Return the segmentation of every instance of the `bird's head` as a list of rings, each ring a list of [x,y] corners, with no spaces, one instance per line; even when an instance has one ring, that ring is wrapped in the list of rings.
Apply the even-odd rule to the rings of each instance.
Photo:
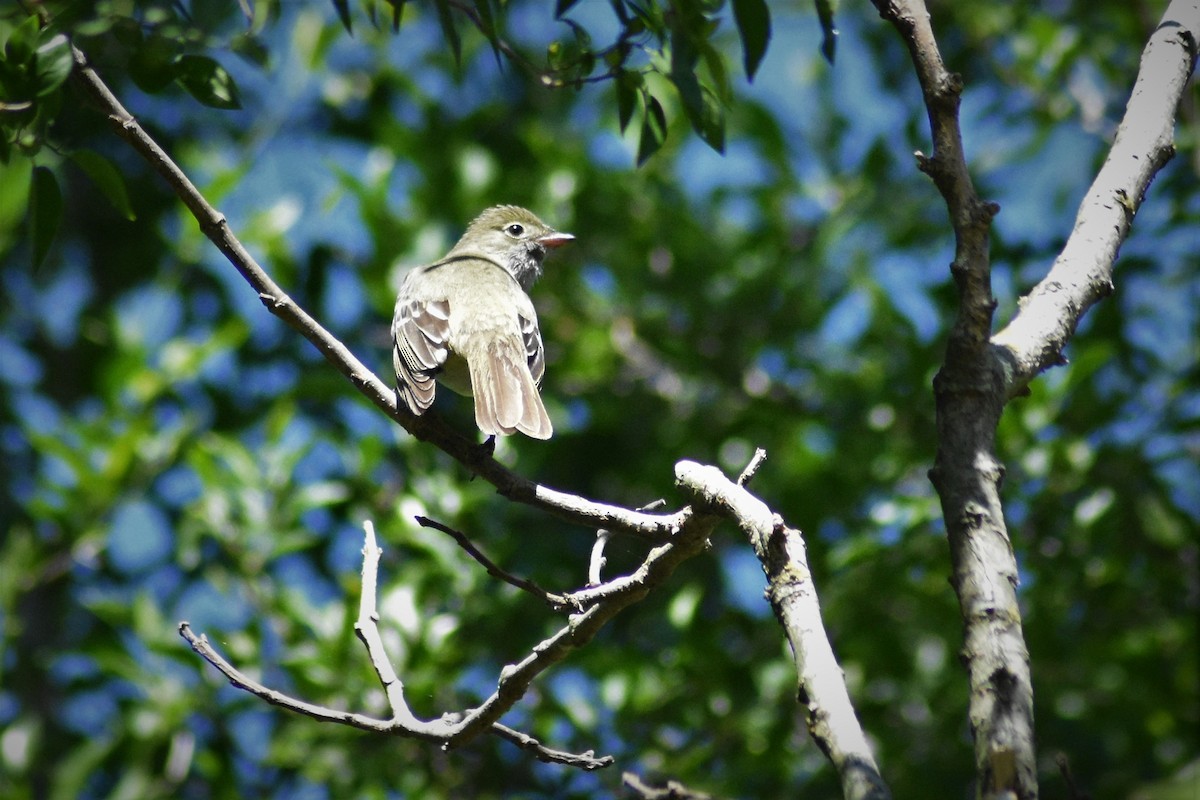
[[[488,208],[472,221],[459,241],[452,250],[452,254],[480,254],[502,265],[527,290],[541,274],[542,263],[548,249],[554,249],[573,241],[573,235],[556,231],[547,225],[531,212],[518,206],[502,205]]]

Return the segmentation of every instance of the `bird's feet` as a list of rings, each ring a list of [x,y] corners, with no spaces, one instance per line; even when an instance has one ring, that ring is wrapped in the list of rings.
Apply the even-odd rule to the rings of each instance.
[[[494,455],[496,444],[496,437],[494,434],[488,436],[486,440],[477,446],[479,457],[489,459],[493,457]]]

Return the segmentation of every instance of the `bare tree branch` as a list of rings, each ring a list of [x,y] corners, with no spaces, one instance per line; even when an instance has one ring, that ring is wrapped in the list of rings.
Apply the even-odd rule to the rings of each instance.
[[[625,608],[645,598],[651,590],[666,581],[681,563],[703,551],[708,545],[708,537],[718,519],[709,515],[693,515],[671,543],[653,548],[639,567],[633,574],[593,589],[569,594],[565,597],[572,605],[589,606],[586,611],[571,617],[569,623],[557,633],[535,646],[530,654],[518,663],[506,666],[501,672],[497,691],[477,708],[467,714],[456,733],[455,741],[466,741],[478,731],[494,722],[524,694],[535,677],[563,659],[572,651],[587,644],[609,620]]]
[[[545,747],[536,738],[498,723],[494,723],[491,730],[492,734],[504,739],[533,755],[540,761],[578,768],[590,771],[612,765],[615,761],[612,756],[595,757],[593,751],[577,754],[560,751]]]
[[[363,552],[362,587],[359,615],[355,625],[355,632],[366,647],[373,667],[385,690],[392,713],[392,719],[384,720],[354,713],[339,711],[300,700],[271,689],[249,677],[225,660],[210,644],[204,635],[197,636],[186,621],[179,624],[179,632],[194,650],[220,671],[234,685],[276,706],[326,722],[342,724],[374,732],[432,741],[445,746],[457,746],[485,731],[511,742],[532,753],[540,760],[590,770],[608,766],[614,762],[611,756],[596,758],[592,752],[573,754],[546,748],[535,738],[499,724],[493,720],[486,724],[480,723],[477,711],[464,714],[448,714],[437,720],[423,721],[413,715],[404,698],[402,684],[386,653],[378,629],[377,596],[377,571],[381,552],[376,542],[372,523],[367,520],[364,524],[365,538]],[[509,699],[499,713],[506,711],[522,695],[523,691]]]
[[[677,483],[694,495],[697,505],[712,509],[735,522],[750,541],[768,578],[767,596],[792,648],[799,687],[799,700],[805,707],[809,733],[839,773],[845,800],[887,800],[892,796],[881,776],[850,699],[841,670],[826,634],[800,531],[787,527],[779,515],[737,483],[729,480],[718,468],[681,460],[676,466]]]
[[[603,569],[607,562],[604,552],[608,542],[612,537],[614,531],[602,528],[597,530],[596,537],[589,559],[587,587],[597,588],[603,583],[602,576]],[[654,511],[666,507],[666,500],[659,498],[635,510],[642,512]]]
[[[585,527],[613,529],[654,542],[665,542],[675,535],[685,515],[683,511],[661,515],[642,513],[555,490],[515,474],[493,458],[492,453],[446,425],[435,413],[416,417],[396,402],[396,392],[360,362],[351,351],[298,305],[267,274],[231,231],[225,218],[202,195],[183,172],[122,105],[88,63],[84,53],[73,46],[76,69],[72,77],[109,120],[114,130],[160,174],[197,220],[201,229],[254,289],[266,308],[310,341],[368,400],[417,438],[435,445],[491,484],[505,497],[546,511]]]
[[[613,763],[611,758],[596,759],[589,753],[574,755],[546,749],[534,738],[499,725],[498,721],[527,691],[533,680],[574,650],[587,644],[606,623],[622,610],[646,597],[651,590],[668,579],[680,563],[704,550],[717,518],[710,515],[691,515],[676,541],[653,548],[635,574],[608,583],[586,598],[568,596],[564,603],[588,609],[571,617],[567,625],[551,637],[539,643],[525,659],[502,668],[496,691],[478,707],[462,713],[447,713],[437,720],[423,721],[411,714],[403,695],[403,685],[387,657],[377,628],[376,593],[379,552],[371,523],[366,522],[361,601],[356,633],[365,645],[374,668],[387,695],[393,719],[384,720],[314,705],[268,688],[240,672],[214,650],[203,635],[197,636],[184,621],[178,629],[191,646],[235,685],[274,705],[324,721],[349,725],[366,730],[438,742],[447,749],[462,746],[484,732],[499,735],[535,753],[543,760],[591,769]]]
[[[368,520],[363,523],[365,533],[363,550],[362,583],[359,614],[355,624],[355,632],[366,648],[373,667],[385,692],[392,714],[392,721],[409,729],[420,730],[422,723],[409,708],[405,699],[403,686],[386,652],[378,629],[377,594],[377,576],[381,550],[378,546],[372,522]]]
[[[1119,248],[1130,233],[1134,217],[1157,173],[1174,156],[1174,132],[1176,112],[1195,64],[1200,33],[1200,3],[1196,0],[1172,1],[1143,51],[1140,68],[1123,118],[1107,158],[1080,205],[1072,233],[1044,279],[1021,302],[1020,311],[1010,323],[993,338],[995,358],[1004,366],[1005,390],[1008,398],[1020,393],[1039,372],[1062,361],[1062,351],[1088,308],[1113,292],[1113,271]]]
[[[967,168],[958,121],[961,79],[945,70],[923,0],[874,0],[883,17],[897,28],[909,49],[924,96],[935,147],[931,159],[918,154],[919,167],[932,177],[947,205],[957,244],[951,271],[958,290],[959,309],[948,338],[944,363],[934,380],[938,446],[931,478],[940,498],[951,550],[952,578],[964,624],[964,657],[971,686],[969,716],[975,744],[975,766],[980,797],[1011,793],[1021,800],[1035,800],[1037,792],[1031,677],[1016,594],[1018,572],[998,493],[1003,470],[994,453],[994,435],[1005,402],[1001,382],[989,354],[993,310],[988,245],[990,222],[998,208],[979,200]]]
[[[676,781],[669,781],[664,787],[655,787],[646,783],[637,775],[627,771],[622,777],[623,785],[635,794],[634,795],[642,800],[714,800],[711,795],[693,790]]]
[[[979,201],[967,170],[957,118],[961,79],[945,71],[923,0],[873,0],[881,15],[895,26],[908,46],[924,95],[934,143],[933,158],[917,155],[920,168],[931,176],[947,203],[956,238],[956,254],[951,270],[959,292],[959,310],[947,343],[945,362],[934,381],[939,449],[930,476],[940,497],[951,548],[954,584],[964,620],[964,655],[971,683],[970,714],[980,797],[1016,796],[1022,800],[1037,798],[1031,680],[1016,593],[1018,572],[998,494],[1004,470],[994,453],[995,430],[1007,400],[1020,392],[1039,371],[1061,361],[1061,352],[1083,313],[1111,290],[1112,263],[1150,180],[1172,154],[1173,113],[1195,60],[1200,23],[1200,3],[1190,0],[1173,2],[1146,49],[1134,94],[1108,160],[1082,205],[1073,234],[1046,279],[1022,303],[1021,312],[1006,329],[991,337],[993,309],[987,233],[997,206]]]
[[[602,571],[607,562],[604,551],[608,541],[612,535],[611,531],[604,529],[599,529],[589,557],[588,579],[587,584],[591,588],[602,584]]]

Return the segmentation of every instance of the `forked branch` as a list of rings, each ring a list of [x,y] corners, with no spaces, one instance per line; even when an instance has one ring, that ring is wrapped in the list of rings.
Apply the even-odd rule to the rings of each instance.
[[[1044,368],[1063,361],[1062,352],[1084,312],[1111,290],[1114,259],[1149,183],[1171,155],[1175,109],[1195,62],[1200,31],[1200,1],[1174,0],[1147,46],[1133,95],[1110,155],[1079,210],[1074,231],[1048,275],[1021,304],[1021,310],[1009,326],[993,337],[988,231],[997,206],[978,200],[967,167],[957,117],[962,80],[945,70],[923,0],[873,0],[881,15],[895,26],[909,50],[924,95],[934,146],[932,159],[918,153],[918,166],[932,177],[947,204],[956,239],[955,261],[950,268],[959,293],[959,309],[947,342],[946,358],[934,382],[937,411],[938,451],[930,476],[940,497],[951,549],[953,577],[964,624],[964,656],[971,683],[970,720],[974,738],[978,793],[982,797],[1037,798],[1032,687],[1016,592],[1019,576],[999,497],[1003,468],[995,454],[995,434],[1004,406]]]

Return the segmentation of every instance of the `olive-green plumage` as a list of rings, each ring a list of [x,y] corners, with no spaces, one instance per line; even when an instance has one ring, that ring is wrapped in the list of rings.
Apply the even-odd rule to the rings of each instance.
[[[399,395],[412,413],[420,415],[433,403],[436,380],[455,392],[474,397],[477,426],[487,435],[510,434],[516,431],[544,440],[552,435],[552,426],[538,391],[545,369],[543,345],[534,308],[526,292],[540,275],[546,251],[569,243],[574,236],[554,231],[528,210],[514,206],[495,206],[480,213],[446,257],[408,272],[400,288],[392,324],[393,358]]]

